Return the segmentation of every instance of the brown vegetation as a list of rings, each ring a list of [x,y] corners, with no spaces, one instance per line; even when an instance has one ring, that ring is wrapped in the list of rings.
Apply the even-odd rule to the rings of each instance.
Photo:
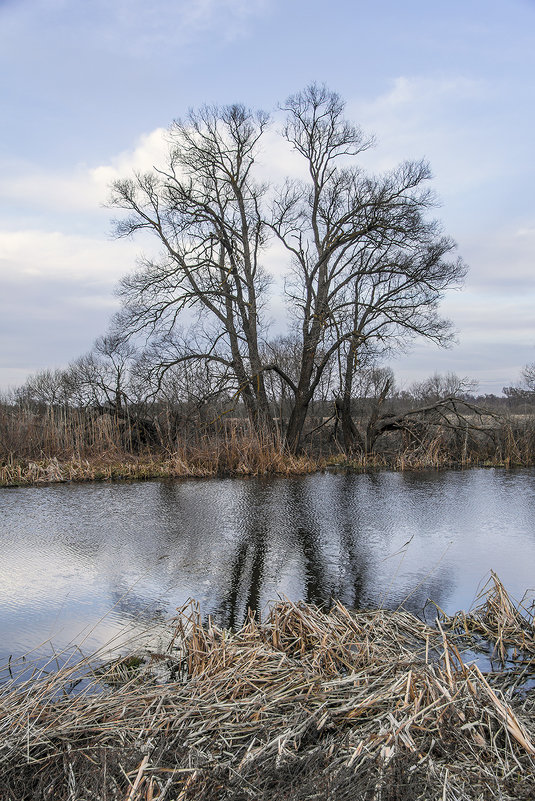
[[[48,482],[176,477],[203,477],[227,475],[302,474],[327,467],[354,470],[392,469],[396,470],[478,466],[531,466],[535,460],[535,427],[533,417],[474,413],[467,406],[460,417],[458,400],[453,413],[445,401],[418,409],[390,411],[374,418],[374,435],[369,448],[357,448],[347,453],[339,441],[336,417],[310,419],[305,447],[297,455],[289,451],[282,437],[255,434],[245,418],[229,418],[214,411],[213,418],[204,423],[196,419],[171,419],[166,408],[150,417],[136,417],[135,410],[123,417],[94,409],[0,404],[0,485],[9,486]],[[363,441],[369,433],[370,417],[365,417],[361,427]]]
[[[80,410],[57,414],[49,410],[42,414],[4,409],[0,414],[1,447],[0,456],[0,482],[3,486],[54,482],[95,480],[204,477],[223,475],[298,474],[314,471],[323,466],[325,460],[308,456],[290,454],[282,444],[269,437],[264,438],[248,430],[238,431],[220,426],[208,433],[200,432],[169,444],[165,436],[151,444],[140,445],[133,436],[133,427],[109,415],[98,415]]]
[[[509,660],[518,664],[521,668],[525,664],[532,668],[535,663],[535,641],[534,614],[535,602],[514,602],[495,573],[491,570],[491,577],[476,599],[476,607],[468,613],[461,611],[452,616],[448,616],[441,612],[441,617],[448,628],[465,637],[481,636],[493,646],[493,655],[503,664]]]
[[[18,684],[15,678],[2,686],[1,761],[0,793],[5,801],[87,799],[134,801],[254,799],[408,801],[438,799],[517,801],[534,797],[535,787],[534,691],[512,692],[505,673],[484,676],[477,666],[463,663],[461,637],[430,627],[404,610],[351,612],[337,602],[328,613],[308,604],[274,603],[263,623],[251,616],[236,634],[202,622],[196,604],[186,605],[172,623],[168,648],[147,655],[144,668],[132,657],[113,662],[93,673],[91,682],[74,698],[69,691],[80,665]],[[496,579],[486,607],[508,617],[508,637],[524,646],[526,617],[511,616],[512,603]],[[524,653],[525,664],[534,672],[533,652]],[[473,617],[485,618],[484,611],[477,609]]]

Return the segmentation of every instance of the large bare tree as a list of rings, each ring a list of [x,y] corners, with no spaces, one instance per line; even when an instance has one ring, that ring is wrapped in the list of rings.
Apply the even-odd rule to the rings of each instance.
[[[122,281],[123,310],[118,322],[119,329],[130,334],[147,328],[157,337],[171,338],[185,311],[189,310],[189,326],[195,334],[185,340],[183,350],[159,365],[161,372],[181,362],[215,361],[232,370],[236,380],[235,393],[242,397],[251,419],[258,429],[273,429],[265,390],[259,343],[262,301],[268,284],[259,259],[267,234],[260,207],[265,188],[254,181],[252,173],[258,142],[267,124],[267,115],[260,113],[255,115],[239,104],[223,108],[204,108],[173,124],[169,132],[170,148],[168,161],[164,168],[114,183],[111,202],[114,207],[126,210],[129,215],[117,222],[116,231],[119,236],[128,236],[143,228],[155,234],[164,249],[158,261],[144,259],[137,271]]]
[[[339,365],[335,390],[346,438],[351,439],[350,403],[353,379],[365,354],[395,346],[416,334],[444,344],[450,336],[450,325],[438,316],[437,305],[444,290],[460,281],[465,273],[462,262],[450,259],[454,244],[427,215],[434,201],[427,187],[431,172],[424,162],[407,162],[385,175],[369,176],[359,167],[358,156],[373,144],[359,128],[346,120],[343,100],[325,87],[313,85],[285,102],[286,123],[282,135],[307,166],[308,180],[290,181],[278,188],[260,184],[253,177],[259,142],[269,122],[266,113],[253,114],[242,106],[206,108],[171,126],[169,158],[165,167],[114,184],[112,205],[129,213],[116,224],[118,235],[131,235],[140,229],[150,229],[164,248],[159,260],[145,260],[122,284],[124,306],[118,327],[129,334],[148,328],[154,335],[170,337],[188,308],[195,334],[185,338],[180,352],[158,366],[161,372],[180,362],[217,361],[234,376],[236,394],[241,396],[256,429],[273,430],[274,409],[270,409],[264,383],[269,370],[281,380],[291,401],[285,440],[292,451],[299,449],[309,406],[328,368]],[[297,350],[291,371],[261,339],[268,336],[262,312],[269,285],[269,273],[262,268],[261,258],[270,263],[269,236],[280,240],[287,252],[286,289]]]
[[[438,302],[445,289],[459,282],[465,274],[462,261],[448,259],[455,246],[452,240],[441,235],[439,224],[425,216],[434,203],[427,186],[431,171],[425,162],[406,162],[388,174],[378,177],[368,176],[355,163],[355,157],[371,145],[359,128],[344,120],[344,103],[336,93],[314,85],[288,100],[285,136],[308,165],[308,183],[289,183],[276,202],[273,228],[293,258],[294,279],[292,299],[300,314],[302,342],[301,368],[298,382],[294,382],[295,402],[287,432],[289,446],[298,449],[308,406],[328,360],[335,354],[340,359],[339,406],[346,441],[350,444],[354,431],[349,414],[353,380],[363,353],[394,346],[414,335],[424,336],[444,345],[450,337],[450,325],[436,314]]]

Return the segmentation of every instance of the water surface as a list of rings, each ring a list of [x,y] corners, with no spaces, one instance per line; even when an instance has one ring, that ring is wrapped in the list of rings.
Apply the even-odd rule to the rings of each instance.
[[[111,484],[77,484],[0,490],[0,660],[26,652],[49,640],[57,650],[76,642],[86,653],[125,631],[169,616],[191,596],[200,602],[204,614],[211,614],[225,626],[239,626],[248,607],[262,610],[270,600],[281,596],[321,603],[337,597],[354,608],[382,605],[394,608],[401,604],[421,614],[428,597],[450,612],[471,606],[479,586],[494,568],[511,593],[518,597],[535,584],[535,471],[472,470],[467,472],[387,473],[348,476],[327,473],[295,478],[241,479]]]

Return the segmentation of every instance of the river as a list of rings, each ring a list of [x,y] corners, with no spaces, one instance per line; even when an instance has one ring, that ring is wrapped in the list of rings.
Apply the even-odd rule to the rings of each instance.
[[[0,661],[38,649],[62,649],[72,643],[89,653],[109,641],[171,616],[190,597],[198,600],[204,613],[226,626],[239,626],[248,607],[261,611],[270,600],[281,596],[324,604],[337,597],[352,607],[405,606],[421,615],[429,597],[450,613],[470,606],[493,568],[515,598],[535,586],[535,470],[476,469],[463,472],[382,473],[361,475],[323,473],[293,478],[210,479],[173,482],[68,484],[0,490]]]

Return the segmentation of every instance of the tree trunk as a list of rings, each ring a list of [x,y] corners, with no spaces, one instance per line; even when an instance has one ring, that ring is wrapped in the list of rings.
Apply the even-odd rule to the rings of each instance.
[[[264,435],[274,439],[276,434],[276,430],[265,387],[265,383],[263,373],[259,370],[251,380],[252,388],[256,402],[256,406],[255,419],[253,423],[256,433],[260,435]]]
[[[310,334],[305,334],[301,362],[299,380],[295,393],[294,405],[291,412],[286,435],[286,442],[289,449],[292,453],[300,452],[302,434],[310,402],[314,391],[312,377],[314,366],[314,361],[319,339],[319,329],[315,323]]]
[[[366,451],[363,439],[353,420],[350,405],[350,398],[344,397],[341,399],[337,398],[335,402],[337,417],[341,424],[344,451],[348,456],[358,450],[362,452]]]
[[[290,416],[288,426],[286,433],[286,442],[290,452],[295,454],[299,452],[301,447],[301,441],[302,433],[308,410],[309,401],[298,395],[295,400]]]

